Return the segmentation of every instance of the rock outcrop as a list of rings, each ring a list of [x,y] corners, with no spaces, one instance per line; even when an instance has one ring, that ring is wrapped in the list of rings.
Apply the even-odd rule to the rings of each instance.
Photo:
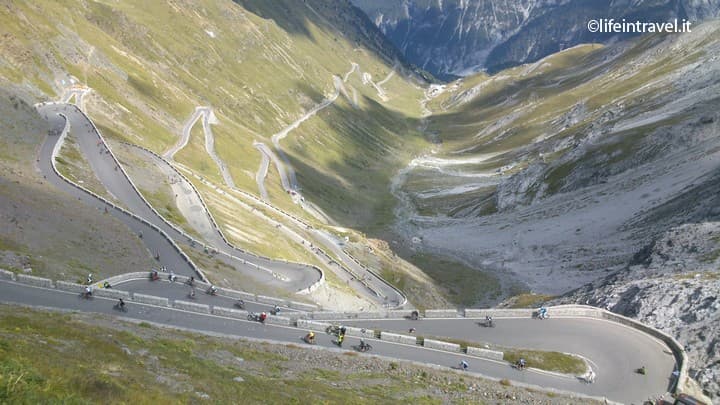
[[[679,226],[668,231],[652,245],[638,252],[631,264],[624,270],[581,288],[559,300],[564,303],[583,303],[603,307],[620,314],[640,320],[676,337],[686,348],[690,362],[690,377],[696,379],[707,395],[716,400],[720,399],[720,222],[707,222]]]
[[[637,1],[521,0],[488,1],[482,0],[405,0],[401,1],[353,0],[354,4],[363,10],[397,47],[401,49],[409,61],[440,77],[458,75],[462,76],[484,69],[494,72],[509,66],[536,61],[545,56],[581,43],[612,42],[634,34],[591,33],[587,27],[588,20],[605,18],[620,21],[625,17],[628,21],[661,22],[686,19],[694,23],[720,15],[720,3],[707,1],[683,0]]]

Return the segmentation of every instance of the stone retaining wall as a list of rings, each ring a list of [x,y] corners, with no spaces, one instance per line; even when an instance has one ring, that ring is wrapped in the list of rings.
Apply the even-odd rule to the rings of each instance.
[[[561,317],[565,316],[574,317],[581,317],[602,318],[603,314],[602,310],[598,308],[588,306],[572,305],[562,305],[549,308],[547,313],[551,316],[556,316]]]
[[[410,310],[391,310],[385,312],[385,317],[388,318],[403,318],[410,317],[412,311]]]
[[[381,332],[380,339],[386,341],[400,343],[413,345],[417,344],[417,339],[415,336],[411,336],[392,333],[385,332]]]
[[[126,291],[111,289],[106,289],[101,288],[93,290],[93,294],[99,297],[104,297],[117,299],[121,298],[124,300],[130,300],[130,293]]]
[[[79,284],[69,282],[61,281],[56,281],[56,288],[60,290],[74,292],[79,293],[84,291],[86,286]],[[94,295],[97,289],[93,288],[93,293]]]
[[[529,318],[533,317],[534,310],[530,309],[464,309],[464,316],[467,318],[485,318],[488,314],[494,318],[502,317],[511,318]]]
[[[230,308],[214,306],[212,309],[212,313],[215,315],[228,317],[233,318],[246,320],[248,315],[248,311],[232,309]]]
[[[288,317],[291,321],[294,324],[298,319],[306,317],[308,313],[306,312],[305,312],[304,312],[282,311],[281,313],[283,317]]]
[[[146,271],[144,272],[135,272],[127,273],[111,277],[100,281],[102,282],[107,281],[111,286],[115,286],[117,284],[128,281],[140,279],[149,279],[150,275],[150,271]]]
[[[265,321],[265,323],[269,324],[280,325],[287,325],[287,326],[291,325],[291,319],[286,317],[270,315],[268,315]]]
[[[375,336],[375,331],[371,329],[360,328],[354,327],[346,327],[346,333],[348,336],[352,336],[366,338],[374,338]]]
[[[22,274],[17,274],[15,279],[19,282],[35,286],[49,288],[53,288],[53,283],[50,279],[33,276]]]
[[[438,310],[425,310],[425,318],[455,318],[459,316],[457,309],[440,309]]]
[[[324,333],[327,328],[331,324],[322,322],[312,321],[304,319],[298,319],[296,323],[298,328],[306,329]]]
[[[169,302],[167,298],[147,295],[143,294],[134,293],[132,299],[134,301],[141,303],[153,305],[164,306],[169,306]]]
[[[427,348],[446,351],[453,352],[460,352],[460,345],[458,344],[441,341],[429,339],[424,339],[423,346]]]
[[[0,279],[9,280],[15,280],[15,274],[12,272],[7,270],[1,269],[0,270]]]
[[[185,301],[175,300],[173,304],[173,308],[194,312],[209,314],[210,312],[210,307],[205,304],[201,304]]]
[[[383,319],[388,317],[387,313],[381,312],[312,312],[307,315],[310,319],[323,320],[330,320],[353,319]],[[409,312],[406,311],[400,311],[404,314],[407,312],[409,316]]]
[[[467,347],[467,354],[473,356],[497,360],[503,361],[504,357],[504,353],[503,352],[486,349],[479,348],[473,347]]]
[[[344,319],[345,315],[345,313],[339,312],[313,312],[308,315],[309,319],[320,320],[329,320]]]
[[[232,290],[224,288],[219,288],[219,294],[227,296],[231,298],[241,300],[239,299],[250,301],[256,301],[256,296],[257,295],[241,291]]]

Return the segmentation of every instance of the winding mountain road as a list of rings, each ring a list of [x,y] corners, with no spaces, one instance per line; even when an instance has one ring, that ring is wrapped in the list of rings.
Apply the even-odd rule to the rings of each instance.
[[[580,318],[553,318],[543,321],[531,319],[510,318],[498,319],[496,328],[479,327],[477,319],[425,319],[418,321],[390,319],[355,321],[342,321],[348,325],[369,326],[404,332],[411,326],[426,336],[450,336],[467,340],[497,342],[506,347],[525,347],[570,352],[583,356],[596,372],[595,384],[585,384],[578,377],[540,371],[532,368],[519,372],[506,362],[472,357],[465,354],[435,350],[416,345],[404,344],[374,339],[365,339],[374,347],[371,354],[451,368],[464,359],[470,364],[469,374],[512,380],[513,384],[583,394],[625,403],[640,403],[646,399],[664,394],[671,382],[675,362],[667,347],[656,339],[630,328],[604,320]],[[128,312],[121,314],[123,318],[198,331],[302,345],[301,338],[307,331],[292,326],[272,325],[133,302],[128,302]],[[97,297],[91,301],[80,299],[76,293],[0,280],[0,296],[3,302],[70,310],[118,315],[112,308],[116,300]],[[174,299],[182,298],[181,287],[165,282],[150,282],[145,280],[119,285],[118,288]],[[334,337],[317,333],[317,347],[329,350],[338,350],[332,342]],[[359,342],[358,338],[347,336],[342,350],[352,351]],[[229,301],[216,297],[201,297],[215,306],[228,306]],[[645,364],[648,371],[646,375],[635,374],[633,370]],[[262,306],[255,306],[250,310],[263,310]]]
[[[163,157],[169,160],[173,160],[175,154],[184,148],[189,141],[191,131],[197,121],[202,118],[202,123],[205,140],[205,147],[208,154],[216,164],[222,176],[225,183],[230,187],[235,187],[235,184],[227,166],[221,158],[217,154],[215,150],[215,139],[210,125],[218,124],[218,121],[211,107],[199,106],[195,110],[184,126],[180,138],[176,144],[163,154]]]
[[[153,210],[141,197],[106,145],[104,141],[90,121],[76,106],[67,104],[44,104],[37,109],[46,118],[57,132],[69,124],[80,149],[97,177],[111,195],[115,196],[129,211],[152,224],[167,235],[169,239],[194,243],[189,237],[170,225]],[[299,291],[309,287],[321,280],[322,274],[318,270],[305,265],[281,262],[259,257],[238,249],[226,243],[222,235],[216,234],[214,247],[222,253],[215,256],[243,273],[261,282],[291,291]],[[179,274],[191,275],[195,273],[191,266],[178,255],[177,249],[168,241],[162,242],[165,238],[156,231],[133,217],[112,210],[110,211],[139,234],[143,228],[143,241],[151,252],[159,258],[160,263]],[[52,168],[53,149],[60,138],[56,136],[48,136],[41,148],[39,159],[40,170],[55,186],[83,200],[91,202],[92,206],[104,209],[106,204],[91,195],[68,184],[59,177]],[[67,121],[58,114],[62,114],[67,117]]]
[[[263,148],[265,145],[254,141],[253,146],[260,151],[261,155],[261,162],[258,170],[255,177],[258,188],[260,195],[263,200],[268,201],[269,197],[264,183],[268,173],[270,161],[270,157]]]
[[[477,319],[425,319],[413,322],[402,319],[344,320],[344,324],[405,333],[412,326],[418,335],[443,337],[496,344],[504,346],[569,352],[583,356],[598,374],[595,384],[582,384],[576,377],[544,372],[537,370],[517,371],[504,362],[470,357],[465,354],[440,351],[418,346],[368,339],[373,346],[373,354],[448,367],[454,366],[463,358],[470,362],[472,372],[541,387],[606,397],[614,401],[637,403],[665,392],[671,384],[675,361],[668,347],[657,339],[631,328],[599,319],[558,317],[544,321],[522,318],[497,319],[496,328],[480,328]],[[115,216],[140,235],[150,251],[157,253],[159,262],[179,274],[195,275],[192,265],[183,259],[172,243],[172,239],[182,240],[183,235],[163,221],[141,198],[88,118],[76,106],[64,104],[46,104],[38,107],[39,112],[48,120],[54,130],[70,127],[91,168],[108,191],[139,217],[132,216],[115,209],[108,210],[106,214]],[[219,316],[131,302],[124,317],[187,329],[284,342],[298,343],[305,331],[291,326],[267,325]],[[91,301],[80,300],[76,293],[0,280],[0,296],[5,302],[83,311],[117,314],[112,308],[114,300],[97,297]],[[59,189],[76,197],[101,216],[108,205],[96,197],[69,184],[56,174],[51,164],[60,137],[48,136],[40,149],[38,166],[49,182]],[[187,288],[178,284],[137,280],[120,284],[115,288],[168,298],[171,302],[183,299]],[[230,306],[231,300],[223,297],[202,296],[202,300],[214,306]],[[285,272],[297,284],[307,281],[297,269],[287,268]],[[319,336],[318,347],[333,348],[330,336]],[[643,364],[649,368],[646,376],[635,374],[633,370]],[[264,310],[267,305],[250,303],[249,310]],[[344,347],[349,349],[359,341],[349,336]],[[269,276],[268,282],[283,283]],[[254,274],[264,274],[253,269]]]

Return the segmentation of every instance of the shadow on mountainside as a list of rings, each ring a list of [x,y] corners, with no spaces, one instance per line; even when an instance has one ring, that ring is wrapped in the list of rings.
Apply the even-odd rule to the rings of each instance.
[[[391,110],[365,96],[362,103],[366,108],[355,109],[342,103],[334,103],[316,114],[313,118],[289,135],[281,144],[297,173],[298,181],[305,195],[343,226],[356,227],[364,231],[379,225],[387,225],[386,221],[391,219],[394,205],[389,190],[390,179],[403,164],[397,159],[403,152],[403,143],[407,137],[421,137],[417,129],[419,122],[399,112]],[[326,143],[322,133],[314,133],[311,120],[322,120],[322,128],[329,128],[329,132],[338,134],[338,141],[328,145],[331,153],[340,153],[340,158],[325,164],[309,149],[316,143],[307,137],[318,137]],[[319,95],[310,93],[309,97],[315,100]],[[304,136],[304,141],[297,141],[298,136]],[[326,170],[322,171],[317,168],[325,166]]]
[[[283,30],[292,35],[302,35],[314,41],[313,36],[308,27],[308,16],[304,13],[307,9],[297,2],[286,0],[275,0],[271,1],[263,0],[233,0],[233,1],[252,13],[263,19],[271,19]]]

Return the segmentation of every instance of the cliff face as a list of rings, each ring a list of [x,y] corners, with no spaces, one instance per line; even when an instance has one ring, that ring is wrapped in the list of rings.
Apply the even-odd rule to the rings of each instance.
[[[627,269],[582,288],[560,301],[601,306],[614,312],[640,320],[676,337],[686,347],[691,365],[690,376],[697,379],[707,395],[716,400],[720,395],[720,353],[718,349],[720,342],[720,273],[717,268],[720,263],[720,222],[707,222],[680,226],[668,231],[653,244],[640,251]]]
[[[374,22],[405,55],[409,61],[440,77],[461,76],[483,69],[496,71],[506,67],[535,61],[545,56],[581,43],[599,42],[608,43],[628,35],[591,34],[586,27],[589,19],[610,18],[618,20],[657,22],[680,18],[695,22],[720,16],[720,3],[707,0],[621,0],[617,1],[549,0],[405,0],[394,2],[374,0],[353,0],[354,4],[365,11]]]

